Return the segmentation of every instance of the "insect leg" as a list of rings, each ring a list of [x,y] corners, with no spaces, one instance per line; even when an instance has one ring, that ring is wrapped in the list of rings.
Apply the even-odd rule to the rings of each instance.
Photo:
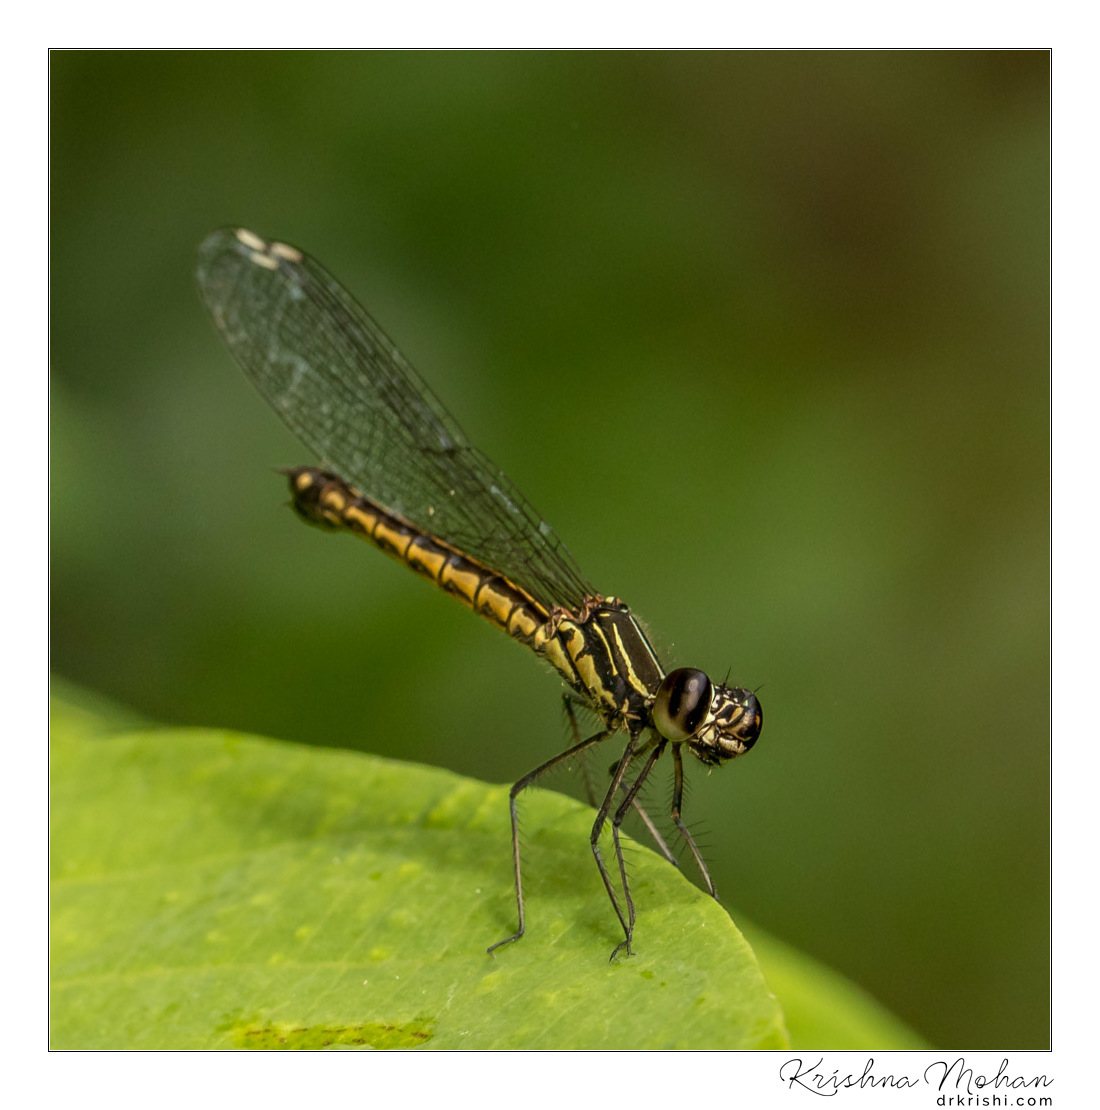
[[[563,703],[565,715],[571,730],[575,744],[581,741],[580,730],[576,715],[576,706],[585,704],[573,694],[567,691],[563,695]],[[597,805],[597,797],[592,780],[588,759],[582,753],[579,762],[587,800],[594,809]]]
[[[633,806],[662,856],[674,866],[679,867],[679,861],[669,847],[649,814],[635,797]],[[580,731],[576,716],[576,706],[582,704],[573,693],[565,692],[563,696],[564,711],[575,741],[580,742]],[[592,780],[589,761],[582,755],[580,766],[587,800],[594,809],[597,805],[597,798]],[[635,760],[645,753],[645,747],[635,752]],[[614,773],[616,764],[612,764],[611,773]]]
[[[646,810],[635,797],[632,805],[653,840],[655,845],[664,858],[675,867],[679,867],[679,862]],[[647,753],[656,743],[655,739],[651,739],[635,752],[633,758],[637,760]],[[613,775],[617,764],[612,764],[609,771]],[[622,785],[621,789],[625,790],[626,786]]]
[[[612,835],[621,882],[627,909],[628,923],[626,939],[619,944],[612,953],[612,961],[620,950],[625,947],[628,955],[632,954],[630,946],[635,922],[635,908],[630,894],[625,862],[621,846],[620,829],[626,814],[636,803],[637,794],[665,749],[667,741],[662,739],[653,749],[641,770],[627,791],[612,819]]]
[[[631,931],[621,908],[599,847],[599,837],[612,806],[620,789],[625,775],[636,754],[639,735],[631,732],[623,753],[614,769],[611,782],[601,804],[591,831],[590,846],[606,890],[626,936],[629,941]]]
[[[515,885],[518,916],[518,928],[516,933],[491,945],[487,950],[490,955],[498,948],[519,939],[525,933],[525,918],[522,888],[517,801],[519,794],[540,776],[554,767],[606,738],[610,734],[606,729],[582,741],[542,764],[516,782],[511,789],[509,797]]]
[[[679,867],[679,861],[669,847],[650,816],[641,804],[635,798],[632,803],[633,808],[640,818],[662,856],[675,867]]]
[[[672,749],[674,774],[673,796],[670,816],[691,853],[699,869],[708,893],[717,900],[717,894],[708,869],[698,848],[691,834],[681,818],[684,776],[680,744],[674,744]]]

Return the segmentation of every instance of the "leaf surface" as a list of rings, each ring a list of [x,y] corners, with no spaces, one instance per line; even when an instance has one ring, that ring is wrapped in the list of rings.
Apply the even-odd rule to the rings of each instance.
[[[470,1048],[781,1048],[788,1044],[781,1011],[750,949],[723,909],[652,852],[632,843],[628,859],[638,915],[634,958],[607,959],[622,936],[587,847],[592,810],[558,794],[532,790],[522,800],[528,935],[490,958],[485,947],[514,930],[506,790],[422,766],[210,730],[162,728],[112,733],[120,719],[69,699],[55,699],[52,723],[52,1047],[63,1048],[314,1048],[330,1046]]]

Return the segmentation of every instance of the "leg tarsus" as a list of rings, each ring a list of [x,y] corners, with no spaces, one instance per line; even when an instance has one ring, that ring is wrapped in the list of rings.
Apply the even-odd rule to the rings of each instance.
[[[521,938],[524,934],[525,930],[520,930],[514,934],[489,946],[486,951],[490,956],[494,956],[495,950],[511,943]]]

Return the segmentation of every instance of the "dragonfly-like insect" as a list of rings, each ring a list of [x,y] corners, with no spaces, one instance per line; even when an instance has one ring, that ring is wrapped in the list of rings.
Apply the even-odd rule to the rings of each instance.
[[[202,297],[230,351],[275,412],[325,464],[287,470],[293,508],[308,523],[358,535],[432,582],[547,661],[562,676],[574,744],[519,779],[510,790],[512,856],[518,923],[516,932],[489,947],[490,952],[523,936],[526,928],[516,801],[523,790],[552,768],[581,755],[616,733],[626,731],[625,749],[614,765],[591,830],[590,848],[625,937],[612,952],[631,954],[635,916],[619,830],[629,812],[638,812],[666,860],[678,862],[640,802],[639,793],[660,757],[670,750],[674,777],[670,815],[712,896],[716,892],[703,858],[681,815],[684,782],[683,749],[712,767],[748,752],[760,735],[764,717],[754,692],[714,681],[699,669],[679,668],[666,673],[645,633],[625,603],[595,591],[557,535],[510,480],[473,445],[424,381],[356,299],[313,258],[293,246],[264,239],[249,230],[225,228],[211,233],[200,246],[197,274]],[[601,722],[598,731],[582,740],[574,709],[585,705]],[[615,857],[614,880],[600,848],[601,833],[609,822]]]

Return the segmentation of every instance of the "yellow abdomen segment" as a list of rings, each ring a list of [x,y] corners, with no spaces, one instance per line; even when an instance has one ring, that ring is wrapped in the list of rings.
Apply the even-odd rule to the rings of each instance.
[[[379,506],[334,475],[316,468],[303,467],[288,471],[294,509],[307,521],[331,529],[351,531],[401,562],[513,637],[545,656],[560,670],[554,636],[538,635],[550,621],[548,612],[509,580]]]

